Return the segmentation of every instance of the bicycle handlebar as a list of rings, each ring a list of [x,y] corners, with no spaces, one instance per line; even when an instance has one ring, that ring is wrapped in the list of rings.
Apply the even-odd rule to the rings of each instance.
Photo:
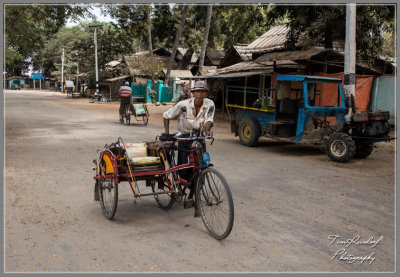
[[[182,138],[176,137],[173,138],[177,140],[177,141],[181,141],[196,140],[210,139],[214,139],[212,135],[207,135],[209,136],[194,136],[186,138]]]

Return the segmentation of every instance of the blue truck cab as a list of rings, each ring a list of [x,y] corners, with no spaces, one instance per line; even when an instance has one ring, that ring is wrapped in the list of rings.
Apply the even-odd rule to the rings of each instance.
[[[231,118],[231,131],[238,135],[242,144],[248,146],[255,146],[262,135],[272,139],[294,143],[322,144],[327,151],[328,155],[333,161],[346,162],[354,156],[364,158],[370,155],[372,151],[372,144],[379,141],[390,139],[388,135],[390,128],[388,112],[367,112],[349,115],[349,106],[351,102],[345,96],[341,85],[342,79],[317,76],[289,75],[277,75],[276,86],[269,101],[263,101],[266,96],[260,94],[258,99],[252,105],[240,106],[227,103],[227,108]]]

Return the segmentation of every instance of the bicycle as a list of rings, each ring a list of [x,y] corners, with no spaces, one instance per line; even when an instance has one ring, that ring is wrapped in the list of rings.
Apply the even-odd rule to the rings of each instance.
[[[125,107],[124,112],[122,116],[124,116],[120,120],[121,125],[124,121],[124,118],[125,118],[127,125],[130,125],[131,114],[131,110],[130,105],[125,105]]]
[[[158,205],[165,210],[170,209],[175,202],[186,203],[188,195],[187,191],[192,183],[194,191],[194,199],[195,217],[200,216],[206,228],[212,237],[219,240],[226,238],[230,233],[233,227],[234,217],[234,209],[232,195],[228,183],[224,177],[211,163],[209,154],[202,146],[206,139],[215,140],[211,137],[193,135],[195,136],[185,137],[176,134],[158,137],[155,142],[146,143],[148,153],[152,154],[153,161],[157,160],[160,163],[153,163],[146,165],[135,165],[129,157],[126,145],[119,137],[117,142],[105,146],[102,151],[98,151],[98,158],[94,161],[96,165],[95,188],[95,200],[99,200],[103,214],[107,219],[112,219],[116,212],[118,197],[118,184],[122,181],[128,181],[135,197],[153,195]],[[176,165],[174,152],[179,150],[189,152],[189,158],[187,164]],[[189,150],[181,149],[176,146],[176,141],[193,140],[192,146]],[[137,183],[142,180],[146,181],[146,186],[151,186],[152,193],[141,193]],[[192,169],[191,177],[186,180],[180,177],[177,171],[182,169]],[[194,205],[184,206],[188,209]]]

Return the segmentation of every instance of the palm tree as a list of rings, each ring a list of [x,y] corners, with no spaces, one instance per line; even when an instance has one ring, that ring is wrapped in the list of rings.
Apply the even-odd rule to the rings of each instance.
[[[151,28],[151,6],[148,7],[147,18],[147,30],[148,38],[149,52],[151,56],[153,53],[152,45]]]
[[[179,42],[180,37],[183,29],[184,27],[185,20],[187,16],[189,8],[189,5],[185,5],[183,11],[182,15],[178,29],[175,39],[171,56],[168,62],[166,75],[165,78],[165,83],[167,84],[169,83],[171,68],[172,70],[172,65],[175,57]]]
[[[201,48],[201,52],[200,56],[199,65],[198,75],[201,74],[204,62],[205,55],[207,43],[208,41],[208,36],[210,28],[211,19],[212,11],[212,5],[208,5],[207,7],[207,11],[206,18],[204,34]]]

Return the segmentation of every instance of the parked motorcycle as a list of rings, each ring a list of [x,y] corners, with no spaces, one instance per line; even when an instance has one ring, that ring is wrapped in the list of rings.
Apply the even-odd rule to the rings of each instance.
[[[106,103],[107,101],[106,96],[105,98],[101,92],[98,94],[92,94],[89,99],[89,102],[92,103],[96,102],[97,100],[97,102]]]

